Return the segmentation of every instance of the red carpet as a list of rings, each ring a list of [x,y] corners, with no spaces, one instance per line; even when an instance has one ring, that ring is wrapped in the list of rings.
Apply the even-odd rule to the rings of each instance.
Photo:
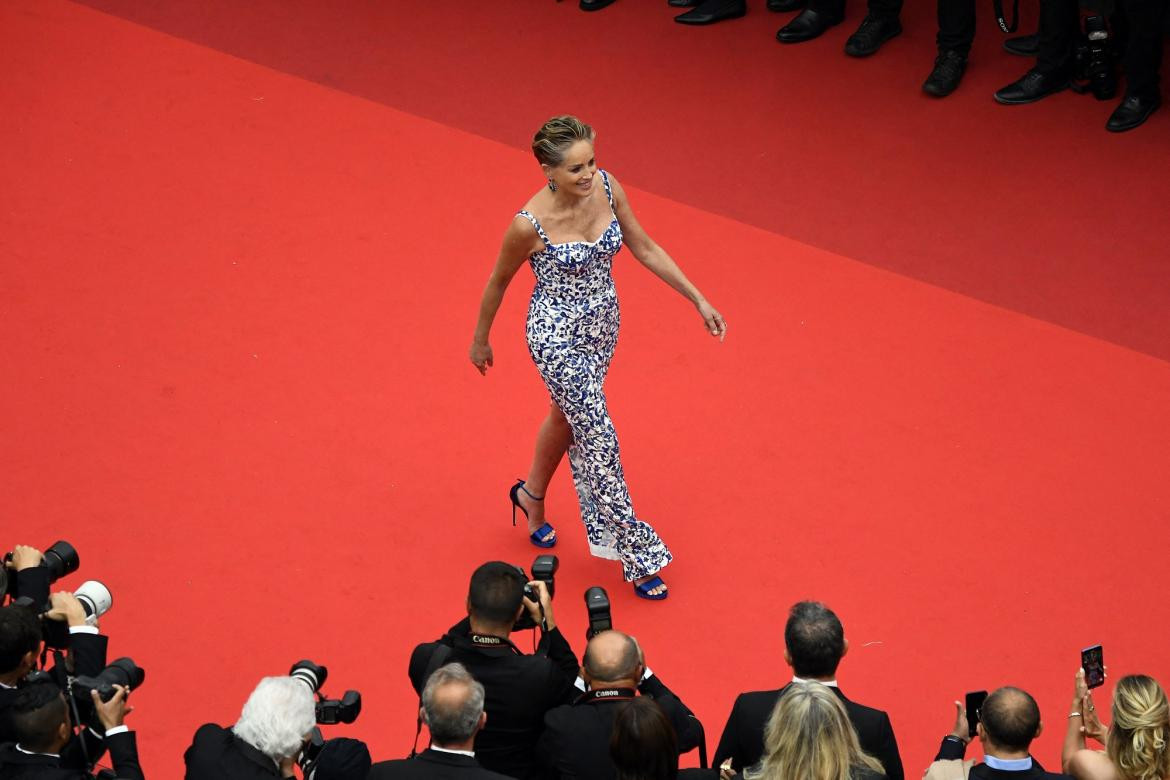
[[[1144,671],[1170,682],[1164,579],[1170,505],[1170,367],[1166,364],[1163,214],[1165,117],[1122,139],[1098,130],[1107,108],[1070,95],[1018,112],[991,106],[985,92],[1014,75],[991,51],[952,102],[921,102],[914,96],[924,28],[863,65],[836,55],[843,30],[824,45],[758,54],[823,67],[832,102],[798,112],[814,88],[753,63],[752,78],[725,84],[707,74],[687,106],[655,85],[699,78],[698,65],[665,56],[683,34],[704,62],[751,63],[756,41],[727,24],[703,38],[632,1],[587,18],[565,3],[533,4],[508,40],[485,8],[470,9],[472,28],[440,38],[442,3],[395,27],[397,15],[353,3],[347,36],[321,22],[323,4],[291,4],[259,35],[264,3],[241,10],[235,35],[320,65],[347,47],[332,89],[63,0],[2,5],[0,269],[4,544],[71,539],[82,552],[82,573],[110,584],[117,604],[105,621],[113,655],[131,655],[149,670],[132,716],[151,777],[181,777],[181,754],[199,722],[232,722],[255,680],[308,656],[331,666],[331,689],[361,688],[366,711],[345,733],[367,739],[379,759],[408,751],[415,704],[404,671],[409,650],[459,618],[470,568],[489,557],[529,563],[534,552],[509,525],[505,489],[525,469],[545,398],[522,341],[529,275],[518,276],[493,333],[497,367],[483,380],[464,356],[480,292],[508,217],[541,182],[523,140],[545,113],[575,109],[599,125],[601,162],[625,182],[641,220],[730,320],[728,342],[712,344],[690,308],[624,254],[617,261],[624,327],[608,390],[638,511],[658,526],[674,550],[671,600],[657,606],[634,601],[612,564],[587,557],[566,469],[551,488],[550,513],[562,535],[557,617],[580,650],[585,586],[604,584],[615,601],[615,622],[644,641],[650,665],[699,712],[713,747],[736,691],[783,681],[781,623],[792,600],[815,596],[838,609],[853,645],[840,676],[851,697],[890,709],[910,778],[925,766],[963,691],[1014,682],[1036,693],[1049,726],[1035,753],[1055,765],[1078,648],[1102,641],[1112,674]],[[540,70],[546,31],[571,22],[603,52],[607,79]],[[193,31],[229,30],[215,5],[171,4]],[[865,95],[865,132],[843,130],[842,101]],[[743,112],[762,83],[782,88],[764,119]],[[735,157],[704,152],[704,132],[739,140]],[[892,72],[910,82],[903,105],[867,115],[890,98]],[[810,157],[777,179],[790,139],[799,139]],[[395,30],[373,63],[358,32]],[[1112,170],[1144,171],[1146,189],[1126,192]],[[1044,181],[1056,187],[1059,208],[1028,206]],[[1098,187],[1087,187],[1074,159],[1092,159]],[[378,96],[348,80],[377,69]],[[617,36],[647,44],[620,48],[600,32],[610,20]],[[756,11],[741,24],[762,28],[776,19]],[[704,121],[678,123],[678,111],[701,111]]]

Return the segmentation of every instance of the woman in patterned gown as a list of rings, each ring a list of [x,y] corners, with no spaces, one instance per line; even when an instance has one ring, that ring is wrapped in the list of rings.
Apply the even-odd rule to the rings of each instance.
[[[617,341],[620,317],[610,263],[625,241],[638,261],[694,304],[708,333],[723,341],[727,324],[670,257],[640,226],[617,179],[595,165],[593,129],[573,116],[552,117],[535,135],[532,148],[548,182],[512,220],[485,290],[469,359],[483,375],[494,362],[488,334],[508,284],[527,259],[537,279],[529,307],[526,331],[528,348],[553,401],[538,434],[529,476],[510,488],[514,522],[517,507],[527,516],[531,543],[546,548],[556,544],[555,530],[544,518],[543,495],[566,450],[592,555],[621,561],[625,580],[633,583],[636,595],[653,600],[665,599],[668,589],[657,573],[671,560],[671,553],[652,527],[635,516],[624,478],[615,430],[609,416],[603,385]]]

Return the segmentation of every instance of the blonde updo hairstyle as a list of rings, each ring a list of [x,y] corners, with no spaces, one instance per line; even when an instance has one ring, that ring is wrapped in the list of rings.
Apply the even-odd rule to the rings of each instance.
[[[534,136],[532,147],[533,153],[540,164],[555,167],[562,163],[570,147],[578,141],[594,142],[595,134],[593,128],[576,117],[569,115],[555,116],[545,122]]]
[[[1122,777],[1128,780],[1170,780],[1170,749],[1167,745],[1170,729],[1170,709],[1165,691],[1153,678],[1145,675],[1129,675],[1120,679],[1115,690],[1112,706],[1112,727],[1106,742],[1106,753]]]

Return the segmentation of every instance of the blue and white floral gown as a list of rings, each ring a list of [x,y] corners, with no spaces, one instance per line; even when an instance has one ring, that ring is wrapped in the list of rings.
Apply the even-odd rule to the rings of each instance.
[[[654,574],[670,562],[672,555],[652,527],[635,516],[622,469],[616,432],[609,415],[603,385],[616,345],[620,321],[619,306],[611,271],[612,259],[622,246],[622,233],[616,214],[597,241],[552,244],[535,216],[525,210],[518,213],[531,221],[546,247],[529,257],[536,281],[528,312],[526,332],[529,351],[554,401],[573,429],[568,453],[573,477],[592,555],[622,561],[624,578],[628,581]],[[613,196],[607,173],[599,171],[613,213]]]

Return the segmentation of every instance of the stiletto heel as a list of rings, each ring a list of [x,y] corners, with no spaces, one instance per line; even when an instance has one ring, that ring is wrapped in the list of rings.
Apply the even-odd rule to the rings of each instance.
[[[509,492],[509,497],[512,504],[512,518],[513,526],[516,526],[516,510],[519,509],[528,519],[529,513],[520,502],[518,497],[521,490],[530,498],[535,501],[543,501],[545,496],[535,496],[524,487],[524,480],[518,480],[516,484],[512,486]],[[547,522],[530,534],[530,542],[535,546],[548,549],[556,545],[556,538],[547,539],[556,530]]]

